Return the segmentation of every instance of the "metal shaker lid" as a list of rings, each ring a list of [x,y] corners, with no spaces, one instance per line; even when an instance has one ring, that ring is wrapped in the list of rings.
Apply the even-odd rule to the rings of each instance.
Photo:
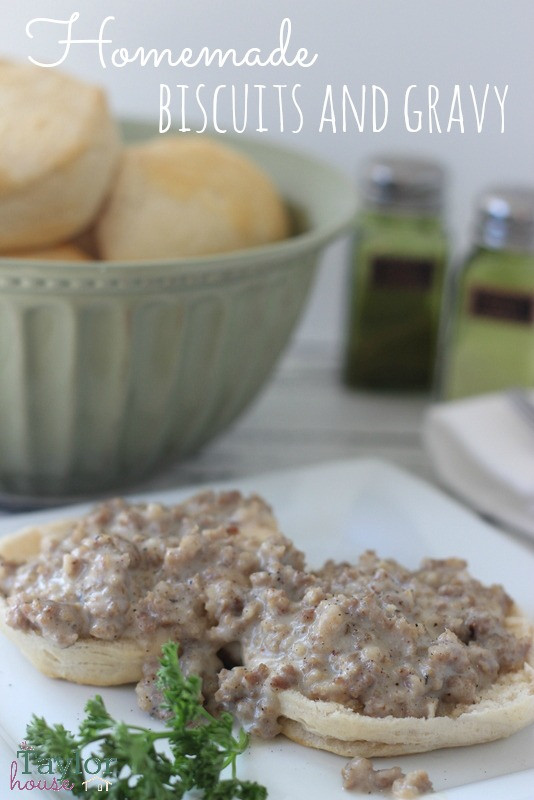
[[[476,243],[491,249],[507,249],[523,252],[534,252],[534,189],[515,187],[503,187],[490,190],[483,193],[478,201],[475,234]]]
[[[383,210],[402,213],[435,214],[441,211],[443,203],[445,172],[438,162],[410,157],[385,156],[373,158],[366,166],[364,173],[364,195],[368,207]]]

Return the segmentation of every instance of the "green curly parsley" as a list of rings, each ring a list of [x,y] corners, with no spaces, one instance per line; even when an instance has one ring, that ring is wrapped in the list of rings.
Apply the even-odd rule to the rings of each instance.
[[[33,716],[26,733],[26,740],[33,749],[31,759],[34,764],[52,759],[61,765],[62,778],[74,783],[73,794],[91,800],[104,797],[95,784],[83,786],[82,782],[92,775],[80,775],[72,755],[92,745],[99,747],[89,755],[108,765],[102,776],[110,781],[105,797],[110,800],[180,800],[188,790],[197,789],[202,793],[194,795],[207,800],[266,800],[267,789],[254,782],[239,780],[236,776],[236,759],[248,746],[248,736],[242,729],[236,739],[233,735],[233,718],[226,712],[216,719],[205,710],[200,699],[201,679],[197,676],[184,677],[179,666],[177,646],[169,641],[163,646],[158,681],[164,700],[163,707],[173,715],[166,721],[166,731],[157,731],[116,721],[109,714],[101,696],[97,695],[86,703],[85,709],[86,717],[81,723],[77,734],[73,734],[60,725],[49,726],[44,719]],[[158,740],[167,740],[171,756],[155,748]],[[231,765],[231,778],[221,780],[220,772]]]

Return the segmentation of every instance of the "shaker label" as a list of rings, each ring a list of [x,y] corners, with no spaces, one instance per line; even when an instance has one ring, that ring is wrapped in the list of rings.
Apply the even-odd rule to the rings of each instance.
[[[423,291],[431,289],[434,276],[435,262],[429,259],[416,259],[407,257],[391,256],[378,256],[373,259],[371,275],[371,284],[374,288],[404,290],[418,290]]]
[[[469,309],[471,314],[475,316],[527,324],[534,322],[534,297],[528,294],[476,287],[471,290],[469,301]]]

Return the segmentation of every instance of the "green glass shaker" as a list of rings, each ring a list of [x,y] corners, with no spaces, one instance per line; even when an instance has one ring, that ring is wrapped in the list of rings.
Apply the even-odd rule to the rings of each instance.
[[[454,301],[444,337],[445,348],[441,370],[440,393],[443,398],[457,398],[515,387],[534,387],[534,189],[503,188],[485,192],[479,200],[473,250],[455,279]]]
[[[429,390],[433,382],[441,301],[447,260],[447,241],[442,218],[444,194],[444,171],[438,163],[421,159],[385,157],[372,160],[366,167],[363,183],[363,209],[356,227],[352,255],[349,318],[344,374],[344,380],[350,386],[386,390]]]

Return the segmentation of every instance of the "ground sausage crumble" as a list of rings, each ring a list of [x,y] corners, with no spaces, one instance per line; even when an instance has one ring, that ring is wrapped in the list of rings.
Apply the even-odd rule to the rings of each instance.
[[[388,793],[398,800],[412,800],[433,791],[432,785],[425,771],[417,770],[404,774],[400,767],[396,767],[377,770],[373,767],[371,760],[357,756],[347,763],[342,770],[343,786],[346,789],[368,794],[377,793]]]

